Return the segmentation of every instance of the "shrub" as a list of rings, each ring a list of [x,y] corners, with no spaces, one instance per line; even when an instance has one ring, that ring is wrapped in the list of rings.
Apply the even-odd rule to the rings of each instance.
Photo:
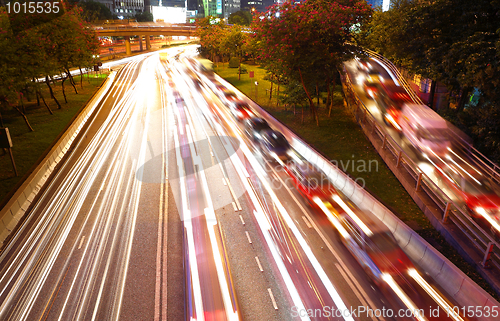
[[[229,68],[238,68],[239,66],[239,58],[235,57],[232,57],[229,61]]]

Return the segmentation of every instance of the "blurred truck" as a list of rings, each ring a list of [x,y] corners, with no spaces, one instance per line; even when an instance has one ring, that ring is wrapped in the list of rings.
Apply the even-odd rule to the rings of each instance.
[[[449,132],[447,123],[443,118],[430,108],[424,105],[406,103],[403,106],[397,122],[403,134],[416,149],[429,156],[433,154],[440,156],[444,156],[448,153],[448,149],[451,145],[449,138]]]

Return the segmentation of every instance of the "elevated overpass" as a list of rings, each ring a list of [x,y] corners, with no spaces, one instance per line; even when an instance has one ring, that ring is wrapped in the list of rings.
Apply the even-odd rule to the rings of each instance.
[[[162,23],[130,23],[118,25],[114,24],[110,25],[101,25],[93,27],[98,36],[120,36],[125,38],[126,53],[130,56],[131,53],[130,36],[139,36],[140,51],[143,51],[142,42],[142,38],[145,37],[146,46],[146,50],[151,49],[150,36],[182,36],[191,37],[195,36],[196,27],[192,25],[186,25],[178,24],[174,25]]]

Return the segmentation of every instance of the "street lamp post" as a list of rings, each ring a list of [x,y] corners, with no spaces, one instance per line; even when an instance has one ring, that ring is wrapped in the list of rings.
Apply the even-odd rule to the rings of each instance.
[[[97,78],[97,72],[101,70],[100,69],[99,67],[103,65],[102,64],[100,61],[100,55],[93,55],[94,65],[95,78]]]

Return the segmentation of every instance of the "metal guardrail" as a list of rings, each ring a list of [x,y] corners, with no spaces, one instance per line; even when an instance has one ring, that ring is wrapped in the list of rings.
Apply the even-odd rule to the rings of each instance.
[[[343,80],[349,94],[355,103],[356,107],[355,114],[359,124],[365,129],[365,133],[370,133],[372,137],[376,137],[382,141],[382,149],[386,149],[390,151],[396,159],[400,169],[406,171],[415,181],[415,188],[413,192],[420,190],[424,192],[435,204],[442,212],[441,223],[451,222],[457,226],[472,244],[476,247],[478,251],[486,255],[488,250],[488,246],[491,242],[495,245],[491,261],[492,265],[500,271],[500,246],[493,237],[483,230],[470,216],[464,209],[446,195],[418,166],[407,153],[403,151],[399,145],[378,122],[359,98],[353,89],[350,77],[346,74]]]

